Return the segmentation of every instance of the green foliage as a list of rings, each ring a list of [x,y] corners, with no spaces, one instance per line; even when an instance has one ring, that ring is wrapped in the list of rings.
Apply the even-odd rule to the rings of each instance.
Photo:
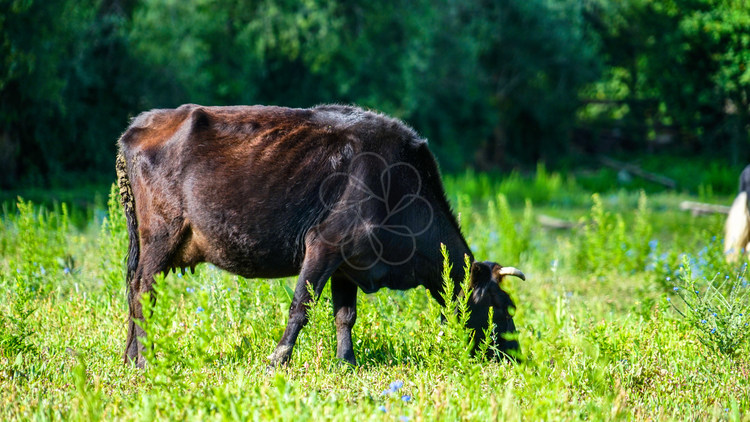
[[[651,250],[650,242],[653,231],[650,221],[650,214],[645,193],[641,192],[638,199],[638,204],[631,227],[627,226],[621,214],[615,214],[606,211],[602,200],[599,194],[592,195],[593,204],[589,216],[580,220],[581,231],[574,255],[574,260],[576,267],[590,271],[598,277],[613,270],[632,272],[645,270]]]
[[[117,185],[113,183],[110,188],[107,204],[107,214],[102,222],[99,238],[98,236],[100,250],[109,251],[125,251],[128,247],[128,241],[127,225],[123,209],[120,200],[119,191]],[[102,282],[113,294],[120,291],[125,282],[125,269],[123,256],[113,253],[103,255],[99,262],[99,267],[103,278]]]
[[[581,220],[583,226],[580,244],[575,248],[579,251],[576,257],[576,267],[584,269],[588,269],[598,276],[603,274],[607,269],[616,268],[621,268],[624,263],[625,255],[625,224],[620,215],[614,215],[605,211],[601,198],[598,194],[593,194],[592,199],[593,203],[589,217]]]
[[[549,173],[544,164],[540,162],[536,168],[536,172],[529,176],[524,176],[515,171],[501,177],[497,174],[483,173],[478,173],[471,169],[459,174],[446,174],[443,179],[447,192],[461,191],[461,194],[475,202],[486,202],[495,199],[496,195],[501,194],[505,196],[510,204],[524,203],[529,200],[535,203],[545,203],[563,198],[568,201],[570,197],[585,195],[581,188],[577,186],[574,179],[564,180],[561,174],[555,172]]]
[[[42,296],[49,292],[53,287],[51,281],[60,275],[71,276],[77,271],[75,260],[69,250],[69,226],[67,205],[63,204],[52,211],[36,207],[30,202],[26,202],[19,198],[17,205],[18,212],[10,218],[6,225],[8,230],[5,234],[3,243],[4,253],[7,257],[8,278],[13,277],[15,281],[14,291],[29,291],[36,292]]]
[[[742,2],[729,0],[629,1],[538,0],[497,2],[442,0],[335,1],[243,0],[224,1],[104,0],[0,1],[0,146],[0,186],[77,186],[84,182],[108,182],[117,139],[130,117],[149,108],[174,106],[188,102],[215,105],[262,103],[305,107],[327,102],[354,103],[389,113],[409,122],[430,141],[445,169],[455,171],[471,165],[484,169],[531,169],[541,161],[556,166],[568,159],[590,164],[590,152],[649,152],[670,143],[672,151],[728,156],[735,168],[748,147],[748,47],[750,14]],[[723,161],[711,179],[686,188],[693,190],[726,181]],[[512,171],[505,193],[513,204],[521,177]],[[535,185],[534,204],[549,193]]]
[[[28,320],[29,317],[36,309],[33,304],[33,293],[29,290],[17,292],[10,302],[8,310],[4,309],[0,317],[0,356],[10,359],[11,358],[20,357],[26,354],[35,354],[36,348],[31,338],[34,333],[34,327]]]
[[[114,140],[122,130],[129,114],[135,113],[143,105],[140,97],[144,83],[143,68],[133,57],[125,37],[127,22],[126,8],[113,6],[108,1],[94,0],[77,1],[70,0],[2,0],[0,4],[0,88],[0,165],[4,170],[0,176],[0,186],[73,186],[81,182],[102,181],[110,174],[114,153]]]
[[[470,311],[468,307],[468,301],[471,295],[471,279],[470,272],[471,262],[465,256],[464,269],[465,276],[461,283],[461,295],[454,297],[455,291],[455,283],[451,276],[452,265],[450,261],[447,249],[444,244],[441,244],[441,254],[443,258],[442,283],[441,297],[445,305],[445,310],[443,314],[445,318],[445,331],[440,331],[447,333],[444,345],[450,348],[447,353],[457,357],[457,362],[464,363],[469,359],[469,354],[473,341],[473,333],[465,328],[470,316]]]
[[[51,212],[18,198],[17,212],[2,223],[1,248],[3,259],[0,277],[4,306],[0,307],[0,356],[8,359],[15,358],[14,371],[20,371],[19,365],[23,362],[23,355],[31,356],[36,355],[37,349],[32,336],[38,331],[30,317],[39,307],[35,299],[46,297],[56,286],[58,277],[71,276],[76,269],[74,260],[67,249],[69,233],[67,206],[64,204]]]
[[[750,42],[750,10],[745,2],[732,0],[683,0],[665,1],[635,0],[624,2],[598,0],[590,3],[587,17],[602,40],[603,49],[610,66],[604,78],[591,86],[584,95],[593,99],[586,108],[587,119],[594,120],[607,114],[620,122],[619,126],[634,143],[658,145],[662,142],[674,140],[690,148],[723,153],[736,165],[742,163],[739,159],[748,148],[748,115],[739,110],[747,110],[750,82],[747,47]]]
[[[684,305],[681,311],[677,306],[673,307],[698,333],[699,340],[712,350],[729,355],[738,354],[750,335],[748,324],[750,320],[750,293],[746,277],[746,264],[734,277],[717,272],[709,281],[704,277],[703,282],[699,282],[693,271],[689,258],[683,255],[683,263],[673,289],[682,301]]]
[[[496,201],[488,201],[487,224],[494,229],[490,235],[490,239],[497,241],[498,249],[492,245],[488,245],[488,249],[490,249],[507,262],[520,262],[522,254],[528,251],[532,232],[533,216],[533,210],[531,201],[527,200],[521,221],[517,222],[513,216],[508,202],[503,194],[499,194]]]
[[[646,268],[651,250],[651,241],[653,233],[653,229],[651,221],[651,212],[648,206],[648,200],[645,193],[641,191],[638,198],[638,205],[636,210],[631,234],[626,240],[629,249],[626,253],[630,262],[629,269],[634,271],[643,270]]]

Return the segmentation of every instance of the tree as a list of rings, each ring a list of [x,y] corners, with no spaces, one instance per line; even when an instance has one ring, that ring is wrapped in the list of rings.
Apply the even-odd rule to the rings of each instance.
[[[693,152],[729,153],[736,161],[747,150],[750,110],[749,98],[750,74],[747,67],[750,62],[750,10],[742,0],[632,0],[628,2],[602,0],[591,4],[587,15],[601,37],[610,77],[602,81],[590,94],[623,102],[627,107],[624,118],[636,143],[643,145],[656,139],[660,128],[671,128],[684,148]],[[606,88],[618,85],[627,86],[613,98]]]

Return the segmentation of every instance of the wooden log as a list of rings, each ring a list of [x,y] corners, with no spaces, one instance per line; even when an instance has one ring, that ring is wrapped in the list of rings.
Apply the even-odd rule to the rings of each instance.
[[[561,219],[541,214],[537,216],[537,222],[545,228],[561,230],[569,230],[576,227],[576,223]]]
[[[600,157],[600,161],[607,166],[619,170],[624,170],[637,176],[672,189],[676,189],[677,185],[676,181],[667,177],[654,173],[646,171],[635,165],[617,161],[607,157]]]
[[[726,206],[713,204],[703,203],[691,201],[684,201],[680,203],[680,210],[690,211],[693,216],[705,214],[729,214],[730,207]]]

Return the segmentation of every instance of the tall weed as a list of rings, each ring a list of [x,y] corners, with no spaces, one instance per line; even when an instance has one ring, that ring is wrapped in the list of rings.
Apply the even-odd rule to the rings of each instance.
[[[19,198],[17,205],[17,213],[10,215],[3,224],[3,238],[4,248],[7,252],[6,271],[0,272],[0,284],[7,299],[3,301],[5,306],[0,305],[0,355],[9,358],[18,356],[18,360],[23,362],[22,355],[37,352],[31,337],[37,330],[29,318],[37,308],[36,300],[47,296],[59,283],[59,278],[71,275],[76,269],[69,247],[69,223],[67,207],[64,203],[51,212]]]
[[[58,276],[72,274],[76,269],[76,263],[71,252],[70,241],[69,221],[67,207],[64,203],[51,212],[36,206],[31,202],[25,202],[20,197],[17,206],[18,212],[10,217],[6,224],[12,233],[10,234],[8,267],[11,273],[15,272],[15,290],[30,290],[36,292],[39,296],[43,296],[53,288],[53,282]]]
[[[574,260],[576,268],[585,270],[599,276],[614,270],[618,272],[637,272],[646,270],[651,252],[651,238],[653,231],[650,221],[650,214],[645,193],[641,192],[639,198],[632,225],[628,227],[622,215],[618,213],[613,213],[606,211],[601,198],[597,193],[592,195],[593,203],[589,215],[581,219],[581,231],[574,254]]]
[[[117,291],[123,291],[125,280],[125,263],[128,247],[128,236],[126,220],[120,200],[119,191],[116,184],[111,184],[107,205],[107,213],[101,225],[98,241],[100,250],[108,252],[99,256],[98,266],[103,284],[108,292],[115,295]]]
[[[697,331],[699,340],[712,350],[729,355],[736,355],[750,336],[750,289],[746,275],[747,265],[743,266],[740,272],[733,276],[717,273],[710,279],[704,278],[702,282],[694,274],[691,262],[687,256],[683,256],[683,264],[673,290],[681,300],[683,306],[679,307],[673,303],[673,308]]]

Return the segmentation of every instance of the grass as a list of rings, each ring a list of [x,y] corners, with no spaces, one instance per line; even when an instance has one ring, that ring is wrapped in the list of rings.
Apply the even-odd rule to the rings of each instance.
[[[574,180],[539,169],[534,177],[511,176],[504,180],[472,173],[446,178],[446,185],[470,245],[480,259],[491,259],[523,269],[529,280],[509,279],[506,286],[519,306],[515,316],[524,363],[490,362],[470,356],[465,347],[468,334],[457,318],[441,323],[440,308],[421,287],[407,292],[387,291],[358,296],[358,320],[354,330],[356,369],[335,360],[335,335],[329,286],[310,310],[311,321],[301,334],[288,368],[267,372],[267,359],[284,329],[294,279],[247,280],[203,264],[195,274],[168,275],[157,283],[158,300],[148,321],[156,357],[145,371],[122,366],[126,321],[123,260],[126,244],[124,222],[115,197],[107,209],[89,213],[88,225],[70,223],[72,218],[63,206],[42,209],[25,201],[5,212],[0,237],[0,420],[321,420],[412,420],[694,419],[741,420],[750,412],[750,363],[742,319],[750,310],[742,266],[725,264],[720,250],[723,216],[693,217],[675,208],[685,194],[612,191],[593,196]],[[571,231],[547,231],[536,224],[537,214],[547,214],[581,223]],[[704,293],[680,296],[688,288]],[[729,203],[730,199],[713,197],[713,201]]]

